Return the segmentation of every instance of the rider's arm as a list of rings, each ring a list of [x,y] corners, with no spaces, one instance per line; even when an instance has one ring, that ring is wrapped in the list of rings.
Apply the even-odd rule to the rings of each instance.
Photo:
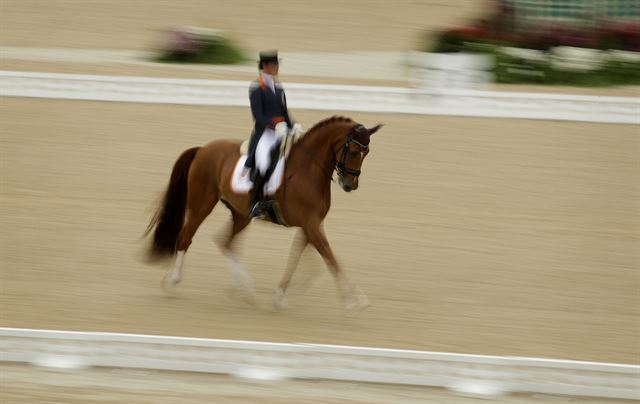
[[[287,124],[287,126],[290,130],[293,126],[293,122],[290,118],[288,109],[286,101],[286,96],[283,88],[282,93],[282,99],[284,115],[285,120]]]
[[[250,103],[252,114],[255,120],[260,126],[273,128],[273,123],[270,118],[264,115],[262,105],[262,91],[259,85],[253,86],[250,89]]]

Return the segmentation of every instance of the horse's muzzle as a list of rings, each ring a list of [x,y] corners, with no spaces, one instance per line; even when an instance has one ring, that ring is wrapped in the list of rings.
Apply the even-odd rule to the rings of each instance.
[[[339,183],[342,188],[345,192],[350,192],[355,190],[358,188],[358,184],[356,180],[355,184],[351,179],[345,179],[344,177],[340,177],[339,179]]]

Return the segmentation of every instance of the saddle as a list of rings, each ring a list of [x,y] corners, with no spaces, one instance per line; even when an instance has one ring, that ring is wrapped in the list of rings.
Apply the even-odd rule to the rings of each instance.
[[[299,124],[295,124],[291,131],[284,130],[279,138],[279,149],[271,155],[271,164],[267,171],[267,178],[258,177],[259,175],[254,171],[251,181],[253,187],[256,181],[262,186],[266,185],[264,190],[271,190],[267,192],[260,191],[258,195],[260,213],[256,218],[272,221],[274,223],[288,226],[281,215],[278,203],[267,195],[273,195],[280,183],[283,179],[285,162],[289,155],[293,144],[301,139],[301,130]],[[248,152],[249,140],[245,140],[240,146],[241,160],[246,156]]]

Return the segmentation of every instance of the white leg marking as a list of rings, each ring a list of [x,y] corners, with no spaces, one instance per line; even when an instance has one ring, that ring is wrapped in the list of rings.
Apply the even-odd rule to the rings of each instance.
[[[285,291],[281,288],[277,288],[275,296],[274,305],[276,309],[281,310],[288,308],[285,296]]]
[[[366,295],[356,287],[348,281],[344,273],[340,272],[336,278],[339,292],[348,312],[355,312],[360,311],[366,308],[370,305],[369,301]]]
[[[231,267],[234,278],[240,287],[250,292],[253,292],[253,283],[252,279],[249,274],[242,265],[237,259],[233,253],[229,252],[225,254]]]
[[[178,251],[177,254],[175,263],[175,267],[171,276],[170,279],[174,284],[180,282],[182,277],[183,264],[184,262],[185,251]]]
[[[365,309],[371,305],[366,295],[358,289],[356,288],[354,295],[347,299],[346,304],[345,302],[345,307],[348,312],[358,312]]]
[[[175,285],[181,281],[183,265],[184,261],[185,251],[178,251],[176,256],[175,265],[174,269],[169,272],[163,279],[163,286],[167,292],[173,292]]]

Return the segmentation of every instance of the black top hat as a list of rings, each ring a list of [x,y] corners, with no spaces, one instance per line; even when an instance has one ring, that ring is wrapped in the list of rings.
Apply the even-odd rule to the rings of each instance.
[[[270,50],[268,51],[263,51],[259,53],[259,68],[262,69],[263,65],[264,64],[275,63],[279,63],[278,53],[277,50]]]

